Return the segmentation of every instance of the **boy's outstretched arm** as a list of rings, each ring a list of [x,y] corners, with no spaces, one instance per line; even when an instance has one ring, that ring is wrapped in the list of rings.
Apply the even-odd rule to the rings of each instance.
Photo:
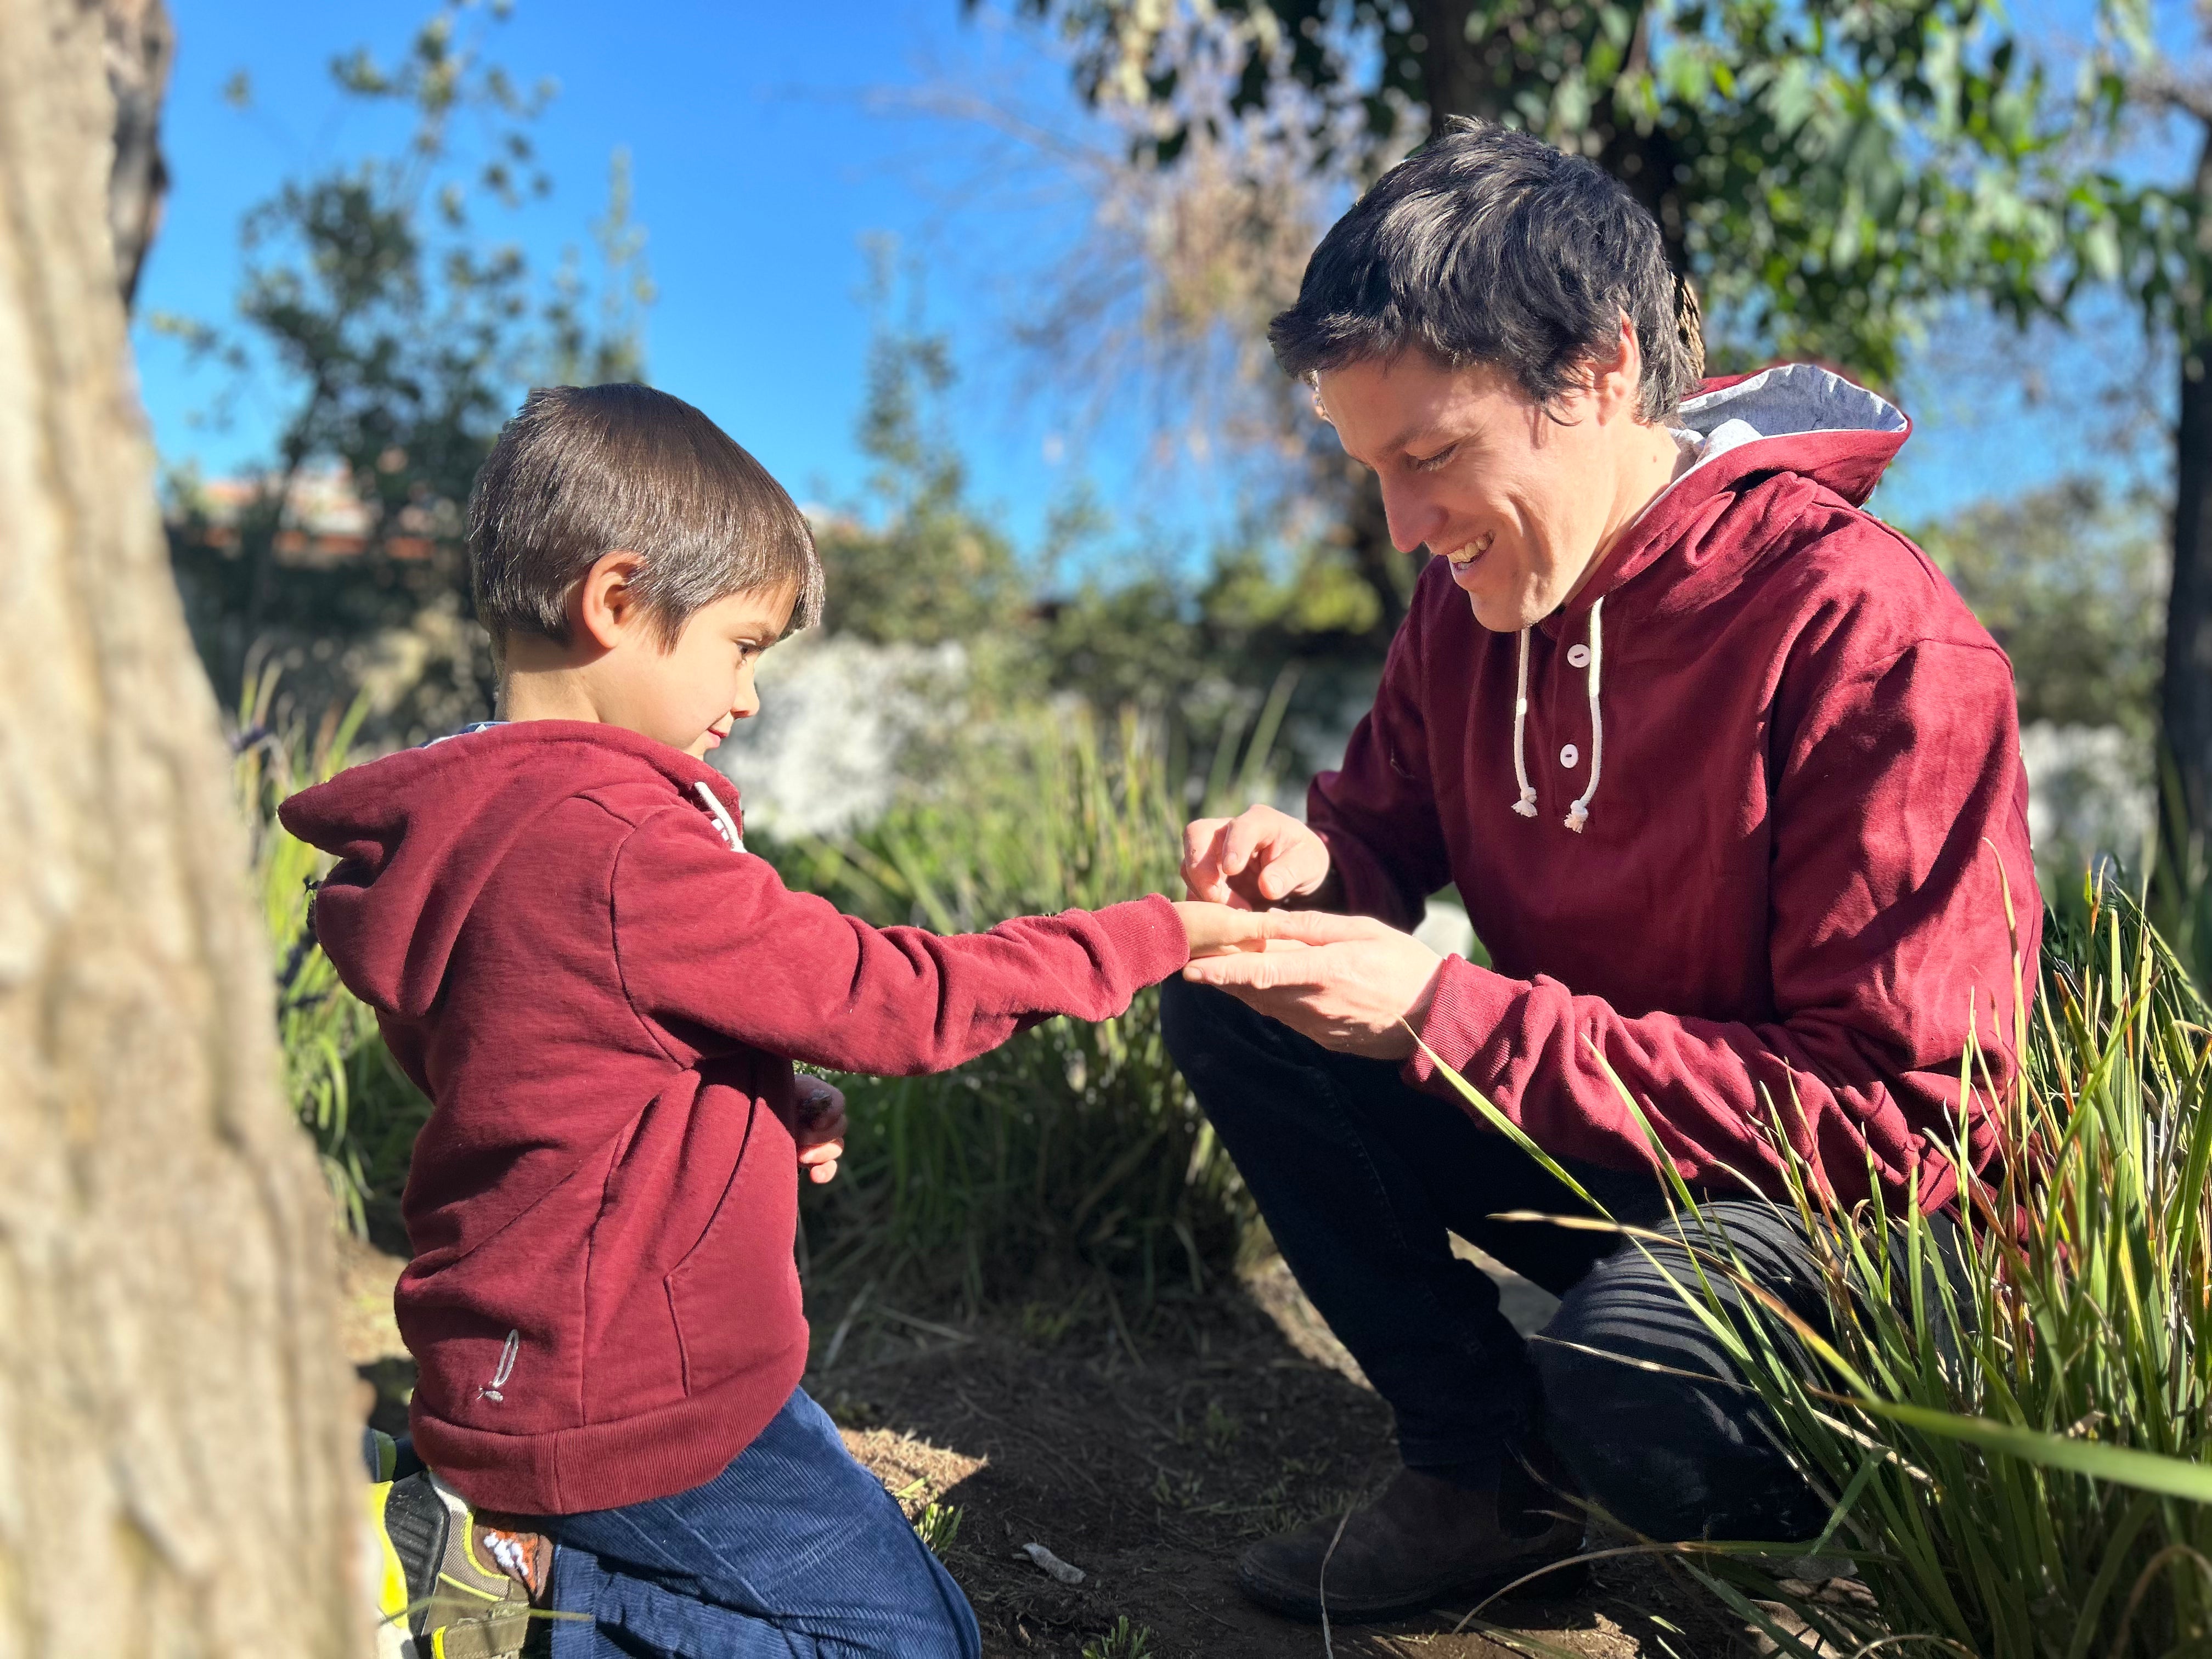
[[[1259,916],[1212,905],[1176,905],[1157,896],[1088,911],[1013,919],[982,933],[942,937],[913,927],[877,928],[840,914],[823,898],[787,890],[765,860],[730,851],[698,813],[672,807],[632,831],[616,857],[610,885],[615,947],[631,1006],[662,1042],[686,1044],[704,1054],[739,1043],[825,1068],[900,1076],[947,1069],[991,1049],[1028,1025],[1060,1013],[1095,1021],[1121,1013],[1137,989],[1173,975],[1191,958],[1194,933],[1202,953],[1232,948],[1264,926]]]

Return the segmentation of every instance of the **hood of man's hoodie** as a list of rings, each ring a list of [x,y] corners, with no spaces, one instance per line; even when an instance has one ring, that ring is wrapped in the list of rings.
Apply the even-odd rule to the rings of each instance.
[[[286,800],[279,818],[290,833],[339,859],[316,896],[315,933],[334,959],[346,963],[348,988],[380,1011],[411,1020],[426,1015],[439,994],[455,940],[485,882],[558,801],[596,790],[663,779],[671,793],[696,807],[732,846],[741,846],[742,820],[736,787],[702,761],[623,728],[587,722],[537,720],[493,726],[357,766]]]
[[[1551,634],[1676,548],[1717,502],[1777,473],[1791,473],[1831,492],[1852,507],[1863,507],[1911,431],[1909,418],[1881,396],[1814,363],[1779,364],[1745,376],[1711,380],[1681,404],[1672,424],[1698,441],[1697,459],[1643,511],[1576,598],[1543,624]]]

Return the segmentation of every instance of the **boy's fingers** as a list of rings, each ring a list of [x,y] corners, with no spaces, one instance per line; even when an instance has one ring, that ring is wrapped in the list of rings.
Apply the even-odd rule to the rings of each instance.
[[[1370,939],[1395,931],[1373,918],[1310,910],[1268,911],[1267,939],[1316,945]]]
[[[1332,976],[1321,951],[1294,949],[1277,951],[1272,948],[1263,952],[1240,952],[1194,960],[1182,971],[1186,981],[1226,989],[1267,991],[1317,988],[1329,983]]]
[[[1175,905],[1183,926],[1190,954],[1194,957],[1231,951],[1262,949],[1266,935],[1266,913],[1204,902],[1183,901]]]

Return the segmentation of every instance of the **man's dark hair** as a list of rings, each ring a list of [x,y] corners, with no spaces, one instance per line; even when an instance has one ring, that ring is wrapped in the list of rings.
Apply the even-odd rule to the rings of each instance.
[[[1454,118],[1444,137],[1389,171],[1326,235],[1309,261],[1296,304],[1273,319],[1268,332],[1279,363],[1297,379],[1417,348],[1447,368],[1485,362],[1510,373],[1533,400],[1547,405],[1572,384],[1583,363],[1610,356],[1624,314],[1632,321],[1643,358],[1638,410],[1646,421],[1664,420],[1701,380],[1705,354],[1695,294],[1669,268],[1657,224],[1619,183],[1590,161],[1565,155],[1524,132]]]
[[[818,622],[824,582],[810,526],[791,497],[759,462],[691,404],[664,392],[633,384],[536,388],[503,429],[475,483],[469,509],[468,539],[476,613],[498,643],[516,634],[538,634],[564,643],[570,635],[565,602],[571,589],[605,553],[626,550],[641,559],[631,591],[669,647],[700,608],[739,592],[787,587],[794,590],[793,626]]]

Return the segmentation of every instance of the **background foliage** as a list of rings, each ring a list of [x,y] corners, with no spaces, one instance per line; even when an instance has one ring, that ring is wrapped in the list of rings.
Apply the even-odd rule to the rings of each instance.
[[[980,501],[944,403],[959,367],[894,248],[879,255],[860,496],[817,515],[836,634],[868,647],[952,647],[946,716],[910,741],[886,806],[832,836],[754,840],[786,877],[872,921],[953,930],[1174,886],[1177,827],[1194,811],[1267,797],[1332,757],[1405,603],[1414,561],[1389,547],[1373,501],[1252,352],[1328,208],[1452,112],[1516,122],[1598,159],[1655,207],[1678,260],[1703,283],[1722,353],[1817,352],[1884,380],[1941,307],[1966,299],[2014,319],[2062,315],[2104,283],[2177,344],[2185,380],[2176,479],[2187,515],[2190,374],[2206,328],[2199,194],[2107,164],[2129,122],[2159,109],[2200,119],[2196,92],[2118,13],[2071,89],[2057,89],[1991,12],[1966,0],[1798,5],[1222,0],[1212,7],[1018,0],[1069,45],[1073,80],[1127,141],[1097,197],[1105,270],[1140,300],[1122,310],[1087,276],[1039,298],[1034,348],[1089,371],[1128,342],[1163,376],[1195,362],[1242,398],[1221,424],[1273,477],[1237,533],[1205,550],[1153,548],[1079,488],[1030,546]],[[1866,1245],[1875,1220],[1796,1200],[1825,1243],[1834,1333],[1717,1317],[1836,1512],[1829,1541],[1849,1551],[1872,1598],[1838,1597],[1721,1546],[1686,1552],[1705,1583],[1789,1652],[1923,1644],[2007,1658],[2197,1650],[2211,1637],[2205,1477],[2211,1258],[2208,860],[2172,709],[2191,543],[2162,496],[2121,495],[2076,477],[1915,531],[2014,659],[2024,721],[2053,732],[2117,732],[2135,761],[2116,787],[2148,789],[2161,730],[2178,807],[2154,890],[2171,943],[2107,879],[2063,882],[2000,1188],[1974,1223],[1967,1280],[1934,1292]],[[580,260],[533,272],[492,226],[543,185],[529,133],[547,94],[519,88],[487,52],[499,14],[453,0],[390,66],[355,52],[332,64],[336,95],[406,113],[402,145],[292,180],[243,226],[237,317],[166,325],[245,380],[284,387],[288,410],[266,466],[228,507],[184,471],[173,486],[173,554],[216,684],[238,684],[237,778],[273,944],[290,1091],[349,1224],[392,1243],[409,1146],[427,1111],[301,928],[317,857],[275,827],[275,802],[368,749],[410,740],[485,712],[487,659],[459,587],[461,504],[496,425],[529,380],[641,378],[647,282],[618,157],[590,281]],[[805,1195],[805,1273],[830,1347],[872,1310],[962,1314],[1014,1303],[1041,1328],[1099,1306],[1115,1322],[1220,1281],[1252,1219],[1242,1188],[1162,1048],[1155,993],[1097,1026],[1054,1020],[944,1078],[849,1080],[854,1146],[841,1181]],[[358,550],[329,548],[302,486],[336,475],[362,512]]]
[[[1794,1152],[1788,1158],[1791,1209],[1814,1241],[1828,1327],[1825,1332],[1754,1291],[1745,1258],[1677,1176],[1670,1197],[1696,1261],[1674,1280],[1777,1422],[1794,1458],[1832,1510],[1822,1538],[1780,1553],[1762,1540],[1659,1545],[1781,1651],[1805,1656],[1917,1647],[2003,1659],[2181,1655],[2212,1636],[2212,1245],[2211,1013],[2181,963],[2124,892],[2093,882],[2078,925],[2053,919],[2034,1006],[2014,1011],[2027,1064],[2001,1122],[2000,1178],[1961,1213],[1960,1265],[1946,1269],[1938,1235],[1947,1224],[1918,1213],[1839,1212]],[[1462,1083],[1471,1106],[1519,1138],[1497,1110]],[[1849,1565],[1850,1580],[1819,1565],[1825,1552]]]
[[[171,552],[197,641],[216,685],[235,684],[270,660],[286,669],[285,691],[309,714],[368,692],[367,731],[385,741],[447,730],[489,707],[490,660],[468,604],[461,538],[468,489],[501,425],[530,383],[638,379],[643,373],[641,307],[652,299],[639,231],[629,222],[627,158],[614,157],[607,215],[593,227],[604,267],[595,292],[574,255],[553,273],[535,273],[488,217],[550,189],[529,133],[551,88],[520,88],[488,52],[502,12],[449,0],[416,33],[400,61],[385,65],[362,47],[333,58],[329,70],[337,97],[399,113],[409,127],[400,147],[292,179],[248,215],[240,230],[241,280],[234,319],[222,323],[157,314],[151,321],[231,373],[233,396],[248,386],[283,400],[270,456],[236,501],[218,504],[189,467],[172,472]],[[326,523],[331,501],[355,508],[337,531]],[[253,94],[241,75],[230,95],[243,108]]]

